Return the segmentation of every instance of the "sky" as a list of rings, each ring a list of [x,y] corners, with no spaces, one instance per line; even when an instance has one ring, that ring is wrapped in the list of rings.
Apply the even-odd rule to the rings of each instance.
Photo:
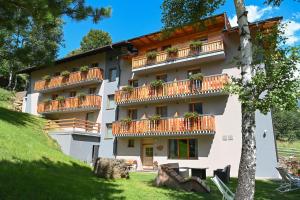
[[[112,6],[112,17],[103,20],[96,24],[94,24],[90,18],[80,22],[72,20],[68,17],[64,17],[64,21],[65,23],[63,28],[64,36],[64,45],[60,47],[58,57],[61,58],[67,55],[71,51],[80,47],[80,42],[83,36],[84,36],[88,33],[90,29],[99,29],[110,33],[113,42],[117,42],[153,32],[158,31],[162,28],[161,17],[161,8],[162,0],[87,0],[87,4],[95,7]],[[296,2],[295,0],[284,0],[280,8],[263,5],[264,0],[245,0],[248,13],[248,18],[250,22],[256,21],[278,16],[282,16],[284,22],[289,22],[286,28],[286,35],[288,39],[288,44],[293,45],[300,45],[300,2]],[[225,5],[216,10],[215,14],[226,12],[232,26],[236,26],[236,18],[233,0],[226,0]]]

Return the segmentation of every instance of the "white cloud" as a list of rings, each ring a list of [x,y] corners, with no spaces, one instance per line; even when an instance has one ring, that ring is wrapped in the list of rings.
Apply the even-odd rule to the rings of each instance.
[[[286,41],[288,45],[291,45],[299,41],[300,39],[300,35],[298,34],[297,36],[297,32],[299,32],[300,30],[300,23],[299,23],[295,21],[285,21],[282,23],[287,23],[286,27],[285,28],[285,36],[287,37],[287,41]]]
[[[250,6],[246,6],[246,10],[248,11],[248,20],[249,22],[253,22],[258,20],[262,18],[265,14],[272,10],[273,8],[269,6],[264,8],[259,8],[258,6],[252,5],[248,5]],[[237,17],[236,15],[231,18],[229,18],[229,19],[231,26],[237,26]]]
[[[293,16],[292,18],[296,19],[300,19],[300,12],[295,12],[297,13],[293,13],[292,17]]]

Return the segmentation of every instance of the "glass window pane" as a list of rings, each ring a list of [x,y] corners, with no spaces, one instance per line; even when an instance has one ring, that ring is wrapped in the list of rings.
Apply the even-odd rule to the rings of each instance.
[[[111,82],[116,80],[117,72],[117,70],[115,69],[110,69],[109,72],[109,81]]]
[[[107,106],[108,109],[114,109],[116,106],[114,99],[114,95],[108,95],[108,99]]]
[[[196,158],[197,156],[197,140],[195,139],[190,139],[189,142],[189,153],[190,153],[189,157],[192,158]]]
[[[194,109],[196,109],[193,111],[199,114],[203,114],[202,105],[202,103],[195,103],[194,105]]]
[[[113,137],[112,132],[112,124],[107,124],[106,138],[112,138]]]
[[[179,141],[178,139],[179,145],[179,158],[182,159],[187,159],[188,157],[188,146],[187,142],[188,143],[186,139],[182,140],[184,139],[180,139]]]
[[[171,139],[169,141],[169,158],[173,159],[178,158],[178,153],[177,144],[177,140]]]

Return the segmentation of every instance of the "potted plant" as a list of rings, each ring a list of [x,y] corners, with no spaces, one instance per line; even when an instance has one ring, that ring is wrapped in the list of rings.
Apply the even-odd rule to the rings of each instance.
[[[81,92],[76,95],[79,99],[83,100],[81,99],[84,99],[86,96],[86,94],[82,92]]]
[[[45,100],[44,98],[43,103],[48,104],[51,102],[51,99],[49,98],[46,99]]]
[[[155,51],[151,51],[146,53],[147,61],[148,64],[151,64],[155,62],[157,56],[157,52]]]
[[[168,54],[168,58],[173,59],[176,57],[177,57],[178,52],[178,48],[174,47],[170,47],[166,49],[166,51]]]
[[[47,82],[49,82],[51,80],[51,76],[50,75],[46,75],[42,77],[42,81],[43,80]]]
[[[67,70],[63,71],[59,74],[63,77],[66,78],[68,78],[70,76],[70,72]]]
[[[121,124],[123,125],[127,125],[131,123],[132,121],[133,120],[129,117],[121,119]]]
[[[199,116],[199,114],[195,112],[188,112],[184,113],[184,118],[187,119],[192,119],[193,120],[198,118]]]
[[[129,93],[133,91],[133,86],[129,85],[125,85],[127,86],[122,87],[122,91],[126,93]]]
[[[200,41],[195,40],[197,41],[192,41],[190,44],[191,53],[194,55],[196,54],[200,54],[198,53],[202,51],[201,50],[203,43]]]
[[[202,81],[204,77],[202,73],[195,73],[197,74],[193,74],[188,78],[192,81]]]
[[[154,81],[150,82],[150,87],[153,88],[158,89],[156,88],[161,88],[163,86],[164,82],[163,80],[152,80]]]
[[[81,66],[79,70],[81,71],[79,72],[86,73],[89,71],[89,67],[85,65],[86,66]]]
[[[157,114],[150,116],[148,119],[153,122],[157,121],[161,119],[161,116]]]
[[[64,96],[60,96],[56,97],[56,100],[60,102],[62,102],[66,99],[65,98]]]

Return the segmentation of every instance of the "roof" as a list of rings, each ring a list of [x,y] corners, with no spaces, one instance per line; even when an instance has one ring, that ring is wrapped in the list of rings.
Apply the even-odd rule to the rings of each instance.
[[[93,55],[109,50],[113,49],[115,47],[125,46],[129,44],[127,41],[120,41],[122,42],[117,42],[110,45],[103,46],[98,48],[87,51],[70,56],[65,57],[54,61],[54,64],[60,64],[62,63],[71,61],[85,57]],[[31,67],[18,71],[18,73],[29,73],[43,68],[50,67],[48,66],[35,66]]]

